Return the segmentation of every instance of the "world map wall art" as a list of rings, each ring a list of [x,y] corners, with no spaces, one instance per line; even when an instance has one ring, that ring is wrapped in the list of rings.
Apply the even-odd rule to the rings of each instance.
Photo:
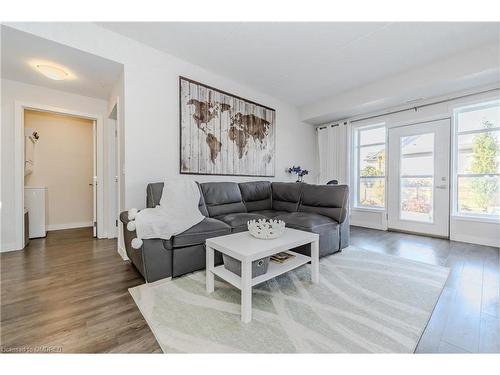
[[[180,76],[180,174],[259,176],[272,178],[275,174],[275,139],[276,113],[274,109],[253,102]]]

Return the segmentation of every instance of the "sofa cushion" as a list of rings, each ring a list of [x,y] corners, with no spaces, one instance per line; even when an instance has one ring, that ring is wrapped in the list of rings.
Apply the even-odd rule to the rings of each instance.
[[[291,212],[297,212],[301,195],[301,189],[303,184],[299,183],[294,183],[272,182],[272,209],[277,210]]]
[[[314,185],[304,184],[302,191],[301,202],[299,207],[299,211],[304,212],[311,212],[323,215],[333,219],[340,223],[344,221],[347,213],[348,191],[348,185]]]
[[[326,216],[314,213],[300,212],[295,212],[293,213],[289,213],[282,215],[277,216],[276,219],[285,221],[287,227],[306,230],[311,230],[317,228],[321,226],[331,226],[329,227],[334,228],[339,225],[336,221]]]
[[[231,227],[221,221],[211,218],[205,218],[204,220],[185,231],[177,235],[173,236],[172,246],[175,248],[203,244],[207,238],[216,237],[228,234],[231,232]]]
[[[212,217],[234,213],[242,213],[246,212],[246,208],[242,200],[241,192],[237,183],[231,182],[209,182],[207,183],[202,183],[201,188],[209,216]]]
[[[163,190],[164,185],[163,181],[159,183],[151,183],[147,185],[146,204],[148,208],[153,208],[160,204],[160,202]],[[208,216],[208,212],[205,203],[202,191],[200,185],[197,181],[196,183],[200,189],[200,200],[198,206],[200,211],[204,216]]]
[[[227,224],[231,227],[233,232],[239,232],[247,230],[247,222],[250,220],[268,219],[265,215],[261,215],[254,213],[233,213],[231,214],[222,215],[215,218],[220,220]]]
[[[283,215],[289,213],[286,211],[280,211],[274,210],[270,209],[272,210],[262,210],[254,211],[251,213],[262,215],[268,218],[269,219],[273,219],[278,216]]]
[[[259,210],[268,210],[272,208],[272,196],[271,183],[268,181],[253,181],[251,182],[239,183],[239,187],[241,192],[242,198],[248,212]]]
[[[339,250],[340,243],[339,238],[339,224],[334,220],[326,216],[314,213],[302,212],[296,212],[278,216],[274,219],[276,219],[285,221],[287,227],[319,234],[319,250],[320,256],[331,254]]]

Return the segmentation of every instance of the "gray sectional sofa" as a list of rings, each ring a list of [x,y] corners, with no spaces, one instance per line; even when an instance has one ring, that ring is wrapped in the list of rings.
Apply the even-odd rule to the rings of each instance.
[[[224,182],[209,182],[199,184],[201,195],[199,205],[200,212],[206,217],[203,221],[184,232],[174,236],[169,240],[154,239],[144,240],[141,249],[133,249],[130,244],[136,233],[126,230],[128,219],[128,212],[121,212],[120,219],[123,224],[125,246],[129,258],[148,283],[165,278],[174,277],[205,268],[205,239],[247,230],[246,222],[253,219],[277,219],[284,220],[287,227],[317,233],[319,237],[320,257],[332,254],[348,246],[349,242],[348,199],[349,192],[347,185],[313,185],[302,183],[291,183],[258,181],[244,183]],[[152,183],[147,186],[147,207],[154,207],[159,204],[163,188],[163,183]],[[294,250],[306,254],[310,251],[309,244]],[[222,263],[222,256],[216,253],[216,264]]]

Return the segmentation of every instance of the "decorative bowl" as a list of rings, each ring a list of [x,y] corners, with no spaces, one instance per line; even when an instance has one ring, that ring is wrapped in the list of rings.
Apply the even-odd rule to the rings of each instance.
[[[270,220],[261,219],[257,220],[252,220],[247,222],[247,226],[250,233],[253,236],[260,239],[272,239],[280,237],[283,233],[285,228],[285,222],[281,220]]]

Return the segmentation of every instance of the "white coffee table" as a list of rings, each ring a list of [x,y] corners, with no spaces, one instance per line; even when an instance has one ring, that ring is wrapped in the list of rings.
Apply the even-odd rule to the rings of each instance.
[[[311,277],[313,283],[319,283],[319,234],[307,232],[289,228],[285,228],[284,234],[276,239],[266,240],[254,238],[248,231],[209,239],[206,240],[206,285],[207,293],[212,293],[214,289],[214,274],[241,290],[241,320],[246,323],[251,322],[252,306],[252,287],[305,264],[311,261]],[[259,259],[276,254],[284,251],[288,252],[296,256],[280,264],[270,262],[267,273],[252,279],[252,262]],[[225,268],[224,265],[214,267],[214,249],[241,261],[241,277]],[[311,256],[306,256],[289,250],[294,248],[311,242]]]

